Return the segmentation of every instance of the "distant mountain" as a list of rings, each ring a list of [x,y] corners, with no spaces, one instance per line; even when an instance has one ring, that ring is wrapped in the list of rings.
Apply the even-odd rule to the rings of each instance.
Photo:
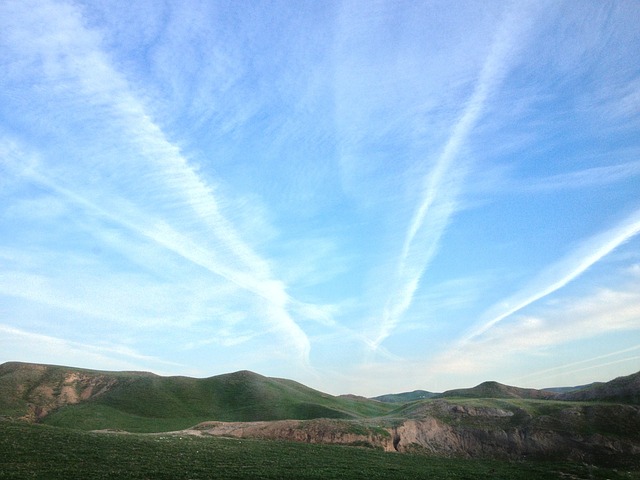
[[[493,381],[486,381],[472,388],[449,390],[435,396],[434,398],[510,398],[533,399],[548,399],[556,397],[555,393],[543,390],[528,389],[510,386]]]
[[[104,372],[67,367],[11,362],[0,365],[0,415],[89,430],[107,428],[134,431],[156,431],[180,429],[206,420],[235,421],[328,418],[353,419],[386,414],[392,407],[373,400],[335,397],[312,389],[291,380],[265,377],[249,371],[243,371],[201,379],[185,377],[164,377],[142,372]]]
[[[392,403],[404,403],[422,399],[457,398],[499,398],[542,399],[548,399],[572,401],[601,401],[631,404],[640,404],[640,372],[628,376],[620,377],[606,383],[598,382],[580,386],[568,387],[557,387],[542,389],[531,389],[505,385],[494,381],[488,381],[471,388],[455,389],[436,394],[421,390],[406,393],[385,395],[372,398],[375,400]],[[419,395],[426,395],[420,399]]]
[[[387,394],[375,397],[372,397],[372,400],[376,400],[381,402],[390,403],[405,403],[419,400],[423,400],[432,398],[439,394],[423,390],[416,390],[411,392],[406,392],[395,394]]]
[[[579,401],[603,401],[619,403],[640,404],[640,372],[638,372],[627,376],[619,377],[606,383],[596,383],[586,388],[566,393],[560,394],[557,398],[562,400]]]

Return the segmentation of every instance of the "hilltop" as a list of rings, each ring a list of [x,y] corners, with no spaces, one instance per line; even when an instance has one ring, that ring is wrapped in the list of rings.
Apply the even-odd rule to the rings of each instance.
[[[571,401],[604,401],[635,404],[640,404],[640,372],[626,376],[619,377],[609,382],[603,383],[595,383],[580,389],[564,393],[558,396],[559,399]]]
[[[485,382],[473,388],[451,390],[428,399],[412,399],[421,392],[409,392],[392,397],[393,403],[349,395],[334,397],[290,380],[266,377],[250,371],[242,371],[201,379],[185,377],[164,377],[144,372],[105,372],[68,367],[11,362],[0,365],[0,416],[11,422],[47,424],[68,429],[91,431],[166,432],[170,435],[215,436],[350,445],[396,452],[408,452],[433,456],[512,459],[535,458],[594,462],[603,464],[632,465],[640,455],[640,408],[637,401],[640,373],[569,393],[561,393],[508,386],[495,382]],[[397,401],[404,396],[408,401]]]
[[[201,379],[177,376],[164,377],[144,372],[107,372],[57,366],[11,362],[0,365],[0,414],[26,420],[85,429],[115,428],[136,431],[158,431],[184,428],[203,421],[214,420],[237,422],[243,421],[324,418],[352,419],[385,414],[393,408],[382,403],[364,399],[336,397],[312,389],[291,380],[267,377],[248,371],[242,371]]]
[[[585,385],[570,387],[557,387],[542,389],[521,388],[507,385],[494,381],[486,381],[474,387],[448,390],[441,393],[435,393],[423,390],[378,396],[371,399],[389,403],[404,403],[427,399],[466,398],[523,399],[542,400],[583,401],[601,401],[631,404],[640,404],[640,372],[626,376],[619,377],[609,382],[596,382]]]
[[[419,400],[423,400],[427,399],[432,398],[439,394],[423,390],[416,390],[411,392],[406,392],[395,394],[388,394],[372,397],[373,400],[389,403],[404,403]]]
[[[486,381],[472,388],[449,390],[435,396],[435,398],[507,398],[530,399],[549,399],[557,397],[554,392],[534,389],[528,389],[505,385],[494,381]]]

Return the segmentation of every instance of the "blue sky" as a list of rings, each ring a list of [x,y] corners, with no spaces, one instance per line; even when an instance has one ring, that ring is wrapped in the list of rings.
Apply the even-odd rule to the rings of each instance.
[[[0,10],[0,361],[19,360],[114,370],[147,370],[169,375],[209,376],[243,369],[293,379],[326,392],[371,395],[419,389],[440,391],[490,380],[537,388],[605,380],[640,370],[640,56],[640,5],[635,1],[587,2],[300,2],[94,1],[4,0]]]

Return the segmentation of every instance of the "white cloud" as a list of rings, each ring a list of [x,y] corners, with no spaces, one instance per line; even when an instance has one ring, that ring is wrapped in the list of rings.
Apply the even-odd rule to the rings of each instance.
[[[518,378],[517,381],[527,381],[531,379],[543,379],[547,378],[551,375],[556,375],[561,372],[564,375],[570,375],[577,372],[599,368],[605,365],[611,365],[638,359],[638,356],[630,357],[626,356],[623,358],[615,360],[609,360],[605,362],[601,362],[601,360],[623,355],[640,350],[640,344],[632,347],[589,358],[575,362],[567,363],[558,366],[529,373]]]
[[[133,149],[121,157],[110,156],[108,162],[83,158],[80,164],[50,168],[51,160],[43,156],[39,165],[21,170],[28,180],[50,189],[78,209],[103,221],[114,222],[121,228],[152,241],[187,260],[223,277],[267,302],[266,319],[281,333],[304,360],[310,347],[307,337],[287,311],[290,299],[285,285],[273,276],[269,262],[256,253],[241,237],[230,219],[223,215],[221,206],[224,202],[215,192],[215,186],[206,182],[148,114],[145,106],[137,97],[102,49],[99,34],[85,28],[79,13],[70,6],[57,10],[58,4],[40,2],[36,5],[14,6],[14,19],[7,34],[13,48],[24,59],[44,58],[42,72],[49,87],[61,94],[56,95],[63,108],[101,113],[101,123],[108,124],[105,134],[112,144],[130,145]],[[79,174],[89,172],[102,180],[89,185],[83,184]],[[29,30],[36,23],[38,28]]]
[[[609,184],[630,179],[640,175],[640,161],[636,160],[614,165],[609,165],[584,169],[578,171],[560,174],[541,179],[529,178],[519,183],[514,189],[519,192],[536,191],[557,191],[576,188],[585,188]]]
[[[391,293],[383,311],[379,331],[373,343],[376,348],[389,336],[413,302],[413,297],[429,263],[437,252],[441,238],[451,218],[457,210],[457,197],[462,185],[465,171],[464,161],[459,158],[463,146],[482,114],[486,104],[499,87],[503,78],[508,72],[520,45],[534,20],[534,12],[520,7],[507,12],[498,28],[471,96],[465,105],[463,112],[453,127],[443,149],[433,167],[424,179],[418,205],[406,233],[404,243]]]
[[[176,367],[184,367],[180,363],[169,362],[155,357],[141,354],[129,348],[121,346],[99,345],[91,345],[26,331],[6,325],[0,324],[0,342],[2,353],[1,361],[23,360],[29,362],[39,362],[43,363],[115,370],[152,370],[159,374],[167,370],[176,371]]]
[[[591,237],[584,241],[572,252],[560,260],[545,269],[525,287],[515,294],[505,299],[487,310],[477,326],[469,331],[460,341],[460,345],[464,345],[475,337],[480,336],[502,321],[520,310],[563,287],[628,240],[640,232],[640,209],[634,212],[614,227]]]
[[[541,354],[553,347],[591,338],[595,338],[620,331],[640,331],[640,296],[637,281],[620,290],[602,289],[582,298],[567,298],[553,305],[542,308],[535,315],[515,316],[502,324],[494,324],[492,328],[477,333],[435,359],[431,367],[443,374],[468,374],[472,372],[479,374],[495,370],[510,359],[520,358],[524,356]]]

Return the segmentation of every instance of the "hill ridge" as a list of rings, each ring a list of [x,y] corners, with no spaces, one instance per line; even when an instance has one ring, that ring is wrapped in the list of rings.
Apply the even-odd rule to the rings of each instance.
[[[74,425],[84,429],[118,428],[151,431],[183,428],[207,420],[239,421],[328,418],[359,418],[386,413],[391,407],[371,400],[339,398],[313,389],[291,380],[266,377],[247,369],[200,379],[182,376],[162,376],[137,372],[108,372],[70,367],[20,362],[8,362],[0,366],[0,415],[58,425]]]
[[[291,380],[268,377],[246,370],[199,379],[181,376],[164,377],[146,373],[108,372],[50,365],[10,362],[0,365],[0,420],[22,419],[75,430],[143,432],[173,432],[177,435],[207,435],[365,446],[400,452],[502,458],[580,459],[585,461],[622,462],[640,453],[640,405],[572,400],[572,394],[589,395],[589,399],[618,396],[628,402],[635,400],[640,386],[640,372],[579,392],[548,398],[532,398],[549,392],[520,388],[489,381],[468,389],[449,390],[440,397],[392,404],[350,395],[337,397],[317,391]],[[571,399],[563,403],[559,398]]]
[[[435,398],[449,398],[453,397],[474,398],[510,398],[533,399],[550,399],[556,397],[555,393],[543,390],[517,387],[503,384],[496,381],[486,381],[474,386],[476,387],[449,390],[435,396]]]

